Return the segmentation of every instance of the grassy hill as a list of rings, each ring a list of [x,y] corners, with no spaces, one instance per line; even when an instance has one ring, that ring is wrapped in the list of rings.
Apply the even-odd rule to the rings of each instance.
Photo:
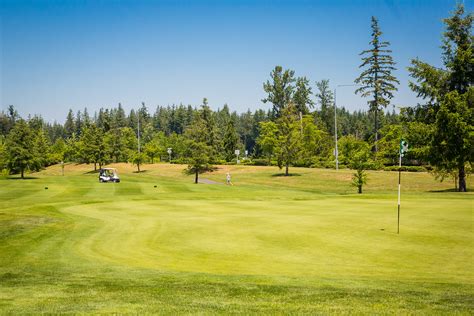
[[[473,194],[450,192],[452,184],[435,182],[427,173],[402,173],[402,203],[400,236],[396,234],[398,173],[394,172],[371,172],[364,194],[358,195],[350,185],[351,171],[291,168],[292,177],[283,177],[275,167],[221,166],[215,173],[202,175],[210,184],[193,184],[193,177],[182,174],[184,166],[159,164],[144,166],[145,172],[138,173],[128,164],[116,164],[123,182],[100,184],[91,165],[66,165],[64,177],[59,166],[53,166],[24,180],[0,179],[0,313],[165,313],[312,313],[454,313],[471,314],[474,307],[474,268]],[[231,172],[234,186],[224,186],[226,172]]]

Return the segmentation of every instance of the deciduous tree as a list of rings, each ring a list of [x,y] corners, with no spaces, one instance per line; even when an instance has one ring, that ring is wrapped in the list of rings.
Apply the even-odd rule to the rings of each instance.
[[[271,81],[269,80],[263,85],[264,91],[268,94],[267,97],[262,100],[265,103],[269,102],[273,104],[273,117],[276,118],[280,117],[282,111],[285,106],[292,100],[294,92],[294,88],[293,83],[295,82],[293,70],[285,70],[280,66],[276,66],[270,74],[271,78]]]

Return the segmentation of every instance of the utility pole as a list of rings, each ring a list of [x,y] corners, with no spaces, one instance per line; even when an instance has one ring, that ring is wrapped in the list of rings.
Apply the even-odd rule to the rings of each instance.
[[[303,135],[303,123],[302,119],[303,121],[303,116],[301,111],[299,111],[300,127],[300,134]]]
[[[140,153],[140,108],[137,113],[138,129],[137,133],[138,145],[138,153]],[[144,104],[146,103],[142,102],[142,106],[146,105]]]
[[[338,85],[334,90],[334,112],[335,126],[334,124],[335,130],[335,149],[334,153],[336,162],[336,172],[338,169],[338,163],[339,165],[338,156],[338,145],[337,126],[337,104],[336,99],[337,87],[339,87]]]

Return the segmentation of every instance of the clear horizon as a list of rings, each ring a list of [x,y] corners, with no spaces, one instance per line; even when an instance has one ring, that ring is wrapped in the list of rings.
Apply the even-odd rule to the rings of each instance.
[[[312,90],[316,92],[315,81],[329,79],[332,90],[338,85],[351,84],[359,74],[360,52],[370,47],[370,16],[377,16],[383,34],[382,39],[390,42],[400,84],[390,107],[416,105],[416,95],[408,88],[410,59],[417,57],[436,66],[442,66],[440,44],[444,26],[442,19],[448,17],[457,1],[191,1],[15,1],[3,0],[0,5],[0,72],[0,92],[1,110],[13,104],[22,116],[40,114],[46,121],[63,123],[70,108],[75,112],[87,107],[91,115],[100,108],[116,107],[120,101],[127,112],[144,102],[152,114],[157,105],[188,104],[199,106],[205,96],[213,109],[222,108],[226,103],[232,111],[242,112],[259,108],[267,110],[272,106],[261,102],[264,95],[263,84],[276,64],[294,70],[296,75],[310,78]],[[352,87],[340,87],[337,92],[337,106],[351,110],[367,110],[366,101],[355,95]],[[465,0],[466,11],[471,11],[471,3]]]

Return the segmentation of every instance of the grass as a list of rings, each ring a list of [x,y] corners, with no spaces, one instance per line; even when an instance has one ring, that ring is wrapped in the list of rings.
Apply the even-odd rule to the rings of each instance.
[[[100,184],[87,165],[66,165],[64,178],[60,166],[53,166],[22,181],[0,180],[0,314],[47,313],[138,313],[183,314],[191,313],[282,314],[373,314],[471,314],[474,307],[474,268],[473,193],[448,192],[452,184],[435,182],[430,175],[423,173],[402,173],[401,234],[396,235],[397,172],[370,172],[364,195],[357,195],[350,185],[351,172],[296,168],[290,170],[298,176],[280,178],[278,169],[267,167],[223,166],[217,171],[202,177],[224,184],[226,171],[231,171],[233,186],[203,184],[193,185],[193,177],[182,174],[183,165],[143,165],[144,173],[136,174],[130,165],[117,164],[123,182]]]

